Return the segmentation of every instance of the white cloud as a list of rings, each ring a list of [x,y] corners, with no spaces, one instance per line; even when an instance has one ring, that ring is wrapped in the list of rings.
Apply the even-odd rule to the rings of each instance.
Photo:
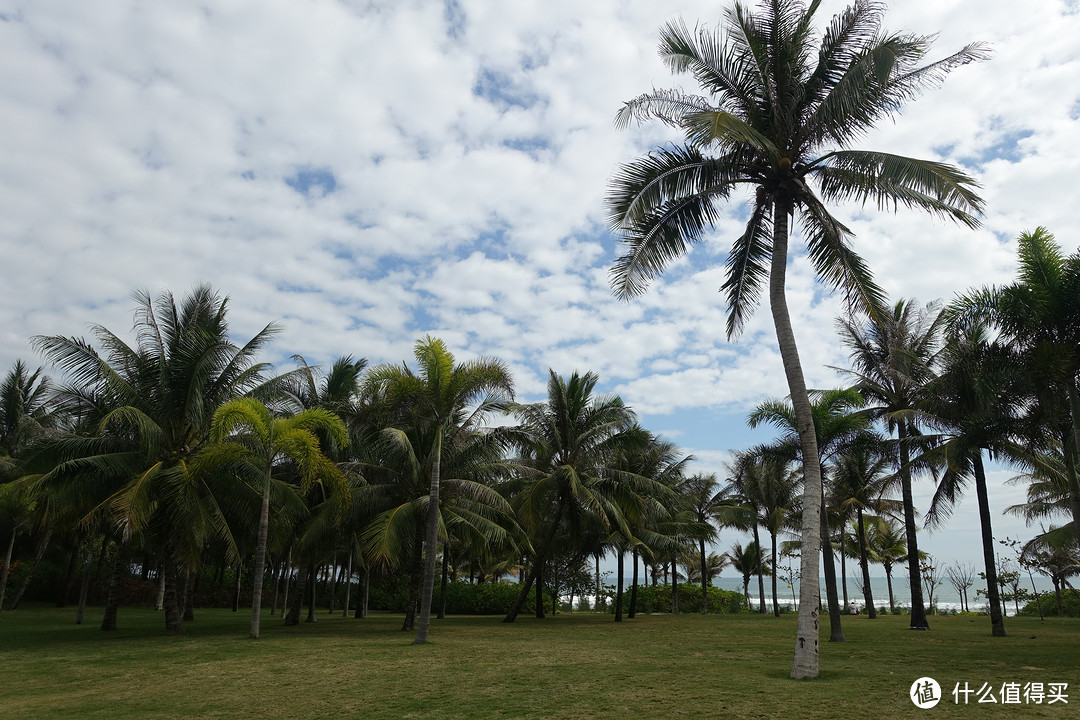
[[[0,284],[0,366],[31,355],[25,340],[34,333],[80,335],[95,321],[120,331],[129,327],[132,288],[170,289],[179,294],[204,279],[231,295],[233,328],[240,338],[282,318],[276,360],[297,352],[322,362],[344,352],[399,363],[425,331],[443,335],[462,356],[493,353],[510,361],[524,397],[542,396],[547,368],[593,370],[643,412],[726,411],[786,392],[768,309],[759,308],[734,348],[724,340],[723,261],[745,210],[736,199],[709,238],[629,304],[612,298],[606,273],[618,250],[604,230],[604,189],[617,164],[675,136],[661,126],[614,131],[611,119],[622,102],[651,88],[678,85],[655,55],[657,28],[674,16],[715,25],[722,6],[695,0],[666,5],[613,2],[456,3],[454,12],[427,2],[237,2],[208,9],[186,1],[165,5],[12,0],[0,19],[0,233],[5,283]],[[1076,78],[1080,19],[1058,3],[1036,3],[1022,12],[1003,0],[925,1],[889,8],[887,27],[940,34],[932,57],[940,57],[975,39],[993,44],[994,60],[958,69],[945,83],[869,134],[862,145],[962,164],[982,182],[987,206],[984,230],[973,231],[904,211],[894,214],[848,206],[836,210],[857,234],[855,243],[892,297],[947,298],[972,286],[1007,281],[1015,270],[1015,235],[1042,223],[1071,250],[1080,226],[1067,199],[1079,170]],[[823,292],[805,258],[796,257],[789,271],[789,301],[808,384],[830,386],[845,355],[831,331],[840,300]],[[334,182],[303,195],[285,183],[303,170],[331,173]],[[821,12],[822,23],[844,3],[831,0]]]

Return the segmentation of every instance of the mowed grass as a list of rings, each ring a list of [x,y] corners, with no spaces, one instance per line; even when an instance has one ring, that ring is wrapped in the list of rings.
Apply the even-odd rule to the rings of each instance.
[[[165,635],[161,613],[122,607],[116,634],[99,632],[100,610],[88,610],[86,626],[73,625],[74,610],[30,606],[0,614],[0,718],[106,718],[110,720],[181,718],[620,718],[906,718],[916,716],[959,718],[1071,718],[1080,715],[1080,620],[1008,618],[1006,638],[991,638],[987,617],[937,617],[930,632],[909,631],[906,617],[845,617],[846,644],[827,644],[827,618],[823,630],[820,679],[798,682],[788,679],[795,631],[794,616],[722,615],[644,616],[616,625],[610,616],[587,614],[560,615],[540,621],[526,616],[507,626],[497,617],[457,617],[433,622],[431,644],[412,646],[412,634],[399,632],[402,616],[376,614],[362,621],[319,613],[318,623],[285,629],[278,618],[264,616],[262,639],[247,639],[247,615],[226,610],[201,610],[182,636]],[[974,688],[1011,682],[1069,682],[1069,705],[984,705],[954,705],[951,693],[954,683],[967,681]],[[924,675],[938,680],[946,697],[935,709],[920,711],[907,698],[912,681]]]

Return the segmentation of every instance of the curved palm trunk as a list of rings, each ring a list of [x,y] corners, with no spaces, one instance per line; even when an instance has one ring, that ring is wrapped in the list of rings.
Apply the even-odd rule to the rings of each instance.
[[[631,593],[628,614],[628,618],[632,619],[636,617],[636,607],[638,595],[638,562],[639,556],[636,547],[632,552],[632,560],[633,564]]]
[[[13,611],[16,610],[29,586],[37,568],[38,567],[49,544],[53,531],[53,524],[51,521],[46,524],[44,535],[38,545],[35,554],[28,570],[18,591],[12,601],[9,609]]]
[[[1075,382],[1069,380],[1068,385],[1068,397],[1072,426],[1072,440],[1078,456],[1080,454],[1080,395],[1077,390]],[[1080,480],[1074,464],[1072,472],[1068,473],[1069,500],[1076,534],[1080,541]]]
[[[671,561],[672,581],[672,614],[679,614],[678,595],[678,583],[677,578],[678,574],[676,557],[672,557]]]
[[[503,620],[504,623],[513,623],[523,607],[529,592],[539,573],[539,569],[546,558],[552,544],[557,533],[562,513],[566,503],[566,497],[561,495],[556,506],[551,526],[539,550],[533,567],[521,581],[521,589],[515,602],[511,609]]]
[[[271,467],[268,462],[265,472],[262,493],[262,497],[256,544],[255,563],[253,574],[253,591],[251,615],[249,627],[249,638],[258,639],[260,634],[260,618],[262,599],[262,590],[267,544],[270,497]]]
[[[908,434],[906,423],[902,421],[897,424],[900,458],[900,475],[908,557],[908,564],[911,601],[910,628],[915,629],[929,629],[922,590],[913,496],[911,482],[909,449],[907,445]]]
[[[702,598],[701,614],[705,616],[708,612],[708,604],[707,591],[708,585],[706,552],[704,539],[699,539],[699,556],[701,576]]]
[[[101,631],[117,631],[117,616],[120,597],[120,587],[122,578],[128,563],[129,551],[126,543],[121,540],[118,542],[109,581],[102,623],[100,627]]]
[[[18,530],[16,526],[12,531],[2,570],[0,573],[0,612],[3,608],[3,602],[7,584],[15,540]]]
[[[892,568],[891,564],[884,565],[886,574],[888,591],[889,592],[890,614],[895,614],[895,606],[892,582]]]
[[[773,568],[771,579],[773,613],[775,617],[780,617],[780,612],[778,604],[777,567],[777,549],[776,534],[770,531],[771,543],[771,560]]]
[[[790,201],[782,197],[776,200],[773,209],[773,244],[771,258],[769,295],[771,310],[792,404],[796,418],[804,462],[803,514],[800,593],[800,603],[791,677],[795,679],[814,678],[819,674],[818,642],[819,620],[819,531],[822,484],[818,450],[812,412],[788,310],[785,293]]]
[[[843,614],[850,614],[850,608],[846,570],[846,553],[845,534],[843,530],[845,522],[841,522],[840,545],[841,586],[843,597]]]
[[[349,610],[351,598],[351,592],[353,580],[353,551],[350,551],[347,562],[346,579],[344,602],[342,617],[347,619]]]
[[[617,581],[615,605],[615,622],[622,622],[623,618],[623,600],[624,594],[623,590],[624,574],[624,551],[620,548],[616,548],[617,562]]]
[[[424,546],[425,550],[423,574],[423,583],[420,600],[420,610],[414,644],[422,644],[427,642],[430,628],[431,611],[436,570],[436,554],[438,541],[442,430],[441,424],[436,430],[431,469],[431,478]]]
[[[91,575],[90,568],[92,560],[92,550],[88,549],[86,555],[83,566],[79,596],[75,624],[80,626],[83,622],[88,594],[90,577]]]
[[[839,603],[835,564],[831,540],[831,533],[828,523],[823,492],[820,510],[820,537],[828,607],[830,622],[830,642],[847,642],[842,627],[841,611]]]
[[[163,564],[163,570],[165,578],[165,592],[163,597],[166,631],[179,633],[183,632],[183,589],[180,584],[179,571],[176,561],[167,547]]]
[[[544,565],[538,562],[534,573],[535,581],[535,610],[534,614],[537,619],[544,619],[546,616],[546,612],[543,595],[544,579]]]
[[[448,575],[449,565],[449,551],[448,544],[444,543],[443,547],[440,591],[440,607],[437,615],[437,619],[445,619],[446,615]]]
[[[870,583],[868,556],[864,528],[864,520],[863,511],[860,506],[857,510],[857,522],[860,558],[860,563],[863,579],[864,601],[868,611],[868,617],[871,619],[876,619],[876,611],[873,600]]]
[[[990,615],[992,626],[992,636],[1006,636],[1004,624],[996,572],[996,559],[994,554],[993,537],[985,474],[981,457],[981,449],[974,459],[973,465],[979,509],[983,552],[987,586],[987,594],[990,607]]]
[[[757,549],[757,573],[759,596],[759,604],[758,611],[761,615],[766,613],[766,609],[765,592],[763,576],[763,566],[759,527],[755,521],[753,528],[754,543]]]

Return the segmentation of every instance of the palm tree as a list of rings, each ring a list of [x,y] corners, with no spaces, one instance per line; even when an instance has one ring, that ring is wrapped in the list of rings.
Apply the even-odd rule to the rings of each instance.
[[[42,435],[45,430],[53,424],[54,417],[49,401],[52,390],[52,383],[49,377],[42,374],[41,367],[31,373],[22,360],[17,360],[0,385],[0,459],[17,457],[30,441]]]
[[[834,460],[832,500],[845,517],[854,509],[856,517],[856,537],[863,582],[864,600],[870,620],[877,617],[871,590],[869,570],[869,556],[866,538],[866,524],[864,515],[867,511],[875,513],[894,512],[902,508],[902,503],[881,497],[890,478],[891,459],[885,449],[882,439],[866,432]]]
[[[424,541],[425,548],[423,582],[415,643],[426,643],[428,638],[439,532],[439,508],[442,450],[443,439],[447,431],[466,425],[474,426],[489,413],[502,407],[513,396],[513,383],[507,367],[499,359],[483,358],[455,365],[455,359],[441,340],[429,336],[415,344],[414,356],[419,366],[419,375],[405,366],[381,365],[368,372],[367,383],[380,388],[394,405],[407,410],[408,416],[403,422],[421,431],[422,446],[414,448],[425,460],[430,486]],[[479,403],[475,409],[469,410],[475,403]]]
[[[776,572],[778,548],[777,538],[781,531],[794,527],[795,520],[801,512],[805,513],[805,509],[800,507],[798,488],[801,479],[799,473],[790,469],[790,461],[766,448],[761,448],[743,480],[746,493],[759,514],[757,520],[769,533],[771,542],[771,558],[769,564],[774,570],[772,580],[773,613],[776,618],[780,616],[778,601]],[[819,526],[815,525],[812,535],[818,537]]]
[[[989,341],[986,325],[974,320],[965,325],[958,324],[951,327],[951,337],[942,354],[943,371],[928,386],[922,408],[932,425],[942,432],[941,443],[933,452],[944,471],[927,514],[927,526],[940,526],[951,513],[969,480],[974,479],[977,494],[992,632],[993,636],[1005,636],[1005,631],[997,582],[997,569],[986,479],[982,456],[983,451],[1005,456],[1016,454],[1012,447],[1020,426],[1020,416],[1024,404],[1027,378],[1018,371],[1018,359],[1003,346]]]
[[[910,583],[910,628],[928,628],[922,589],[912,479],[911,446],[919,434],[916,409],[926,395],[926,386],[934,374],[934,365],[941,346],[941,330],[944,320],[936,304],[930,303],[921,308],[902,298],[889,311],[863,325],[852,318],[840,319],[837,324],[839,335],[850,350],[851,370],[841,369],[855,381],[855,388],[869,402],[865,410],[869,417],[883,421],[890,432],[897,433],[898,475],[904,509],[905,541]]]
[[[618,170],[608,196],[610,224],[627,245],[627,252],[613,265],[611,282],[622,299],[636,295],[675,258],[686,253],[719,218],[719,205],[741,186],[753,191],[753,205],[745,232],[735,241],[727,263],[728,336],[737,334],[759,299],[764,278],[769,277],[769,299],[790,395],[797,414],[806,467],[804,538],[811,538],[819,520],[820,478],[809,401],[785,297],[785,280],[790,218],[798,212],[811,259],[818,271],[854,305],[877,316],[883,299],[862,259],[847,245],[851,232],[826,209],[825,202],[852,200],[921,209],[975,227],[982,204],[971,178],[948,165],[883,153],[846,149],[879,120],[895,115],[905,101],[936,85],[953,69],[987,55],[981,45],[971,45],[938,62],[919,67],[930,46],[931,37],[887,34],[880,30],[883,5],[859,1],[835,17],[816,48],[812,24],[819,2],[805,6],[796,0],[764,0],[756,13],[737,2],[726,13],[723,31],[704,28],[692,32],[681,22],[671,22],[661,30],[660,54],[673,72],[691,74],[708,96],[691,95],[678,90],[655,90],[626,103],[616,117],[617,125],[658,120],[686,133],[684,146],[656,150]],[[792,678],[817,677],[817,636],[818,550],[816,540],[802,555],[801,605]]]
[[[178,305],[171,293],[164,292],[155,300],[146,292],[135,293],[135,347],[99,324],[91,330],[101,352],[84,339],[58,336],[36,337],[33,341],[49,361],[68,374],[69,382],[57,389],[58,404],[89,432],[54,438],[35,459],[51,467],[36,480],[35,488],[90,516],[107,516],[121,533],[121,545],[116,562],[123,563],[130,539],[140,533],[150,533],[162,551],[166,583],[166,629],[179,632],[184,628],[178,572],[188,573],[196,567],[206,541],[214,535],[232,541],[227,519],[216,495],[225,489],[208,484],[208,478],[189,472],[190,460],[206,445],[214,412],[226,402],[248,392],[272,389],[262,378],[267,366],[254,360],[278,329],[271,323],[241,347],[231,343],[226,319],[228,300],[217,295],[208,285],[199,285]],[[103,629],[115,630],[115,603],[108,599]]]
[[[745,547],[739,543],[735,544],[727,554],[730,565],[742,575],[744,595],[749,608],[749,581],[754,574],[761,573],[772,574],[763,558],[760,546],[754,541],[750,541]]]
[[[895,563],[907,561],[907,538],[906,529],[888,518],[883,518],[881,522],[870,524],[867,528],[867,547],[869,555],[873,560],[882,564],[886,574],[890,605],[890,613],[895,613],[895,603],[892,582],[892,570]]]
[[[1052,235],[1043,226],[1022,234],[1018,238],[1018,279],[1010,285],[985,287],[960,298],[949,310],[958,319],[985,318],[1024,359],[1024,365],[1034,376],[1036,409],[1064,450],[1070,507],[1075,531],[1080,539],[1080,475],[1077,470],[1077,454],[1080,449],[1080,393],[1076,387],[1080,372],[1080,250],[1066,257]]]
[[[724,503],[725,497],[715,475],[696,474],[683,481],[677,488],[681,493],[699,529],[695,538],[698,543],[698,570],[696,574],[702,585],[702,615],[707,614],[708,609],[707,592],[708,584],[712,575],[707,567],[710,559],[706,554],[706,542],[715,542],[719,534],[712,521]],[[722,564],[718,564],[715,571],[717,575]],[[713,555],[719,563],[719,555]]]
[[[514,412],[521,424],[513,436],[521,451],[520,472],[512,500],[519,522],[533,541],[533,563],[522,578],[519,596],[503,622],[513,622],[523,606],[529,591],[548,556],[557,533],[562,530],[572,537],[585,537],[584,528],[598,521],[609,533],[615,528],[628,537],[632,535],[623,512],[628,505],[641,503],[641,496],[632,492],[635,478],[615,480],[610,471],[629,450],[645,441],[641,433],[632,431],[635,417],[618,396],[599,396],[592,393],[599,378],[595,373],[574,373],[566,380],[550,370],[547,402],[516,406]]]
[[[813,418],[819,467],[824,468],[834,455],[842,450],[848,442],[868,426],[866,418],[855,412],[864,402],[854,390],[834,389],[811,392],[811,413]],[[831,537],[825,500],[826,477],[822,472],[822,495],[819,510],[820,521],[818,530],[824,561],[823,565],[830,622],[830,642],[846,642],[842,626]],[[791,405],[782,401],[769,400],[759,404],[747,419],[752,429],[767,421],[784,432],[776,449],[797,458],[800,454],[798,420]]]
[[[261,605],[270,514],[272,476],[275,465],[286,460],[292,461],[300,471],[303,493],[315,481],[334,487],[333,496],[345,502],[349,497],[344,477],[333,462],[322,453],[316,431],[322,431],[340,445],[347,444],[347,435],[342,419],[327,410],[312,408],[286,418],[274,418],[267,407],[253,398],[238,398],[221,406],[214,415],[210,435],[212,444],[197,461],[196,470],[211,473],[222,467],[251,479],[253,485],[261,488],[261,502],[255,551],[253,599],[249,634],[252,639],[259,638]]]

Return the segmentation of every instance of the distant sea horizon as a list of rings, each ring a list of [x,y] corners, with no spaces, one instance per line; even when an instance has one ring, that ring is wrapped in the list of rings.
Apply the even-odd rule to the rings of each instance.
[[[961,610],[961,597],[952,586],[946,581],[934,588],[932,603],[941,612]],[[893,595],[896,609],[908,609],[910,605],[910,588],[906,574],[901,577],[893,577]],[[878,608],[889,608],[889,598],[887,578],[870,576],[874,604]],[[799,582],[795,582],[794,589],[785,582],[777,579],[777,601],[780,606],[790,608],[796,605],[792,598],[798,598]],[[971,611],[988,611],[988,602],[984,595],[975,596],[977,590],[985,589],[985,582],[976,577],[976,583],[967,590],[967,600]],[[847,581],[849,608],[861,610],[864,605],[861,579],[849,577]],[[713,580],[712,586],[743,593],[742,578],[722,577]],[[1048,577],[1035,575],[1034,579],[1035,587],[1040,595],[1053,595],[1053,585]],[[756,610],[759,600],[757,577],[751,579],[749,590],[749,603]],[[772,602],[770,577],[764,577],[766,608],[771,608]],[[1015,605],[1011,600],[1002,602],[1006,615],[1015,615]],[[1032,586],[1030,579],[1025,577],[1021,587],[1031,594]],[[825,597],[825,579],[820,579],[820,591],[823,602]],[[930,605],[929,594],[924,585],[924,604]],[[843,594],[841,585],[837,590],[842,604]],[[623,586],[628,589],[632,583],[628,579]],[[1020,609],[1024,607],[1028,599],[1019,602]]]

